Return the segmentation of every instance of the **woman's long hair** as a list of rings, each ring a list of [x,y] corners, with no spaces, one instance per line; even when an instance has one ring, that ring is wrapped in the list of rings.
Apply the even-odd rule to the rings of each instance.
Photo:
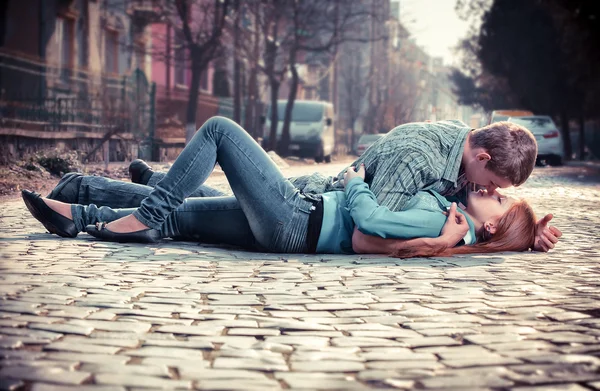
[[[449,248],[445,246],[439,246],[412,248],[402,249],[390,255],[399,258],[422,257],[428,257],[435,256],[446,257],[458,254],[489,253],[512,251],[525,251],[534,246],[536,226],[536,217],[534,212],[528,203],[524,200],[518,200],[502,215],[498,222],[496,232],[489,238],[478,240],[476,244]]]

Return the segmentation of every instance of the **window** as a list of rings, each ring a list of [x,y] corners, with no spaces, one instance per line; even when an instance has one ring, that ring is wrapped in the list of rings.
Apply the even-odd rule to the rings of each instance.
[[[58,66],[60,70],[60,78],[64,81],[68,81],[70,76],[71,69],[73,68],[74,42],[74,23],[72,19],[61,17],[57,18],[56,34],[58,51]]]
[[[180,44],[175,47],[175,74],[174,76],[176,85],[187,85],[186,80],[186,49],[184,45]]]
[[[117,31],[107,30],[105,36],[105,52],[104,65],[106,73],[118,74],[119,72],[118,62],[119,58],[119,46],[118,35]]]

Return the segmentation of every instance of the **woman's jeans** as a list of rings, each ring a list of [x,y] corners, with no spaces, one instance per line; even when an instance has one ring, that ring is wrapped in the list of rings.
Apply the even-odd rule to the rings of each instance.
[[[206,212],[222,211],[224,206],[231,208],[230,213],[237,207],[241,209],[258,247],[269,251],[280,252],[307,252],[306,235],[309,215],[313,207],[283,175],[262,148],[235,122],[221,117],[215,117],[208,120],[198,131],[174,163],[170,170],[132,214],[145,225],[171,235],[181,236],[181,230],[176,231],[165,226],[183,226],[182,217],[170,216],[174,212],[183,215],[180,206],[210,175],[216,163],[220,164],[236,197],[196,198],[188,200],[182,207],[193,207],[193,213],[187,213],[187,233],[196,232],[200,236],[209,231],[215,231],[215,222],[201,216]],[[81,212],[86,207],[74,207],[74,218],[87,214],[97,214],[102,208],[89,207]],[[94,221],[97,217],[87,216],[81,220]],[[225,220],[223,226],[227,237],[228,224]],[[242,224],[242,218],[236,217],[237,224]],[[221,242],[244,245],[222,240],[218,238]],[[123,211],[119,213],[128,214],[132,211]],[[113,211],[115,218],[119,211]],[[197,239],[204,242],[202,237]]]

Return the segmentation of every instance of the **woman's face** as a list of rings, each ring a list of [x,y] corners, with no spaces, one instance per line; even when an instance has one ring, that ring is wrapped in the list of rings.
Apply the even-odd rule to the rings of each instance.
[[[485,190],[479,190],[474,192],[470,192],[468,196],[468,204],[466,211],[475,219],[482,223],[493,220],[496,220],[506,212],[515,201],[513,198],[504,196],[497,192],[498,191],[489,192]]]

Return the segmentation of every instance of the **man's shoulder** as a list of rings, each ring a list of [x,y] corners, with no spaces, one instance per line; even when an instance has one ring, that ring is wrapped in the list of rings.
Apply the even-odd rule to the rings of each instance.
[[[445,121],[408,123],[395,127],[385,138],[385,143],[390,144],[400,145],[407,150],[412,149],[419,151],[424,149],[429,150],[432,148],[448,151],[456,142],[462,142],[467,135],[471,128],[459,120],[443,120]]]
[[[398,136],[410,134],[417,131],[419,134],[423,134],[439,132],[446,133],[455,133],[470,129],[464,122],[454,119],[447,120],[432,122],[416,122],[403,124],[396,127],[390,131],[390,135]]]

